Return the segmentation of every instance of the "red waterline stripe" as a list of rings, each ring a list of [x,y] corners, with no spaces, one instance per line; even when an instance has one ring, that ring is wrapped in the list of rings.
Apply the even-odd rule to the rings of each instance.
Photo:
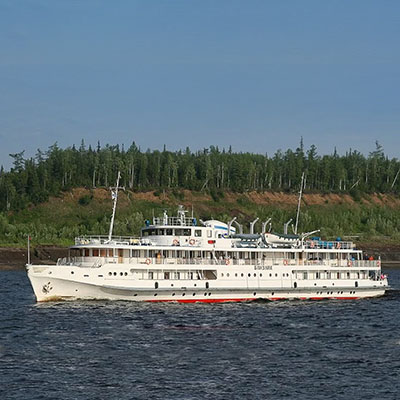
[[[360,298],[358,297],[334,297],[334,299],[339,300],[355,300]]]
[[[258,299],[256,298],[243,298],[239,299],[176,299],[154,300],[145,300],[148,302],[168,302],[191,303],[195,303],[199,302],[204,303],[215,303],[230,302],[234,302],[253,301]],[[311,297],[309,298],[305,297],[301,297],[300,300],[325,300],[329,299],[342,300],[356,300],[360,297]],[[276,301],[290,299],[288,298],[275,297],[273,298],[262,298],[265,300]]]
[[[257,299],[255,298],[242,298],[238,299],[174,299],[168,300],[170,299],[160,300],[147,300],[147,302],[171,302],[190,303],[202,302],[205,303],[210,303],[231,302],[236,302],[249,301],[253,301]]]

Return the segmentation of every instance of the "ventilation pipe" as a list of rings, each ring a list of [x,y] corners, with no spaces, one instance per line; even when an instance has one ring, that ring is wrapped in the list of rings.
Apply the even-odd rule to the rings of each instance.
[[[250,234],[254,234],[254,227],[256,223],[259,219],[260,218],[256,218],[255,220],[250,223]]]
[[[243,228],[241,224],[239,224],[235,219],[234,223],[237,225],[239,232],[239,234],[243,234]]]
[[[286,235],[288,232],[288,227],[289,225],[292,221],[292,219],[291,219],[285,223],[284,226],[284,234]]]
[[[262,234],[265,234],[266,232],[266,227],[271,220],[271,218],[268,219],[264,222],[262,224]]]
[[[231,233],[231,227],[234,222],[235,222],[237,217],[234,217],[228,224],[228,234],[230,237]]]

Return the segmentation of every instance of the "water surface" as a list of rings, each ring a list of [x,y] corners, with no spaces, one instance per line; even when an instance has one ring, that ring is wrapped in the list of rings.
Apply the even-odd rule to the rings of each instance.
[[[400,399],[400,270],[387,270],[393,289],[384,298],[348,301],[297,301],[218,304],[201,304],[143,303],[90,301],[36,304],[24,271],[0,271],[0,399],[280,399]]]

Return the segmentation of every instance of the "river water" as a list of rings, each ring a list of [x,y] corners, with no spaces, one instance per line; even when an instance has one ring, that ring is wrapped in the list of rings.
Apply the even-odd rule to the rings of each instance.
[[[400,399],[400,270],[391,269],[387,272],[393,289],[383,298],[349,301],[297,301],[218,304],[153,304],[103,301],[36,304],[24,271],[0,271],[0,399],[353,399]]]

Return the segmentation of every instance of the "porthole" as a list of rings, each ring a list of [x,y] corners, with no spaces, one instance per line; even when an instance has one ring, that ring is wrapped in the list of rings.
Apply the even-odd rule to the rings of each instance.
[[[254,277],[258,276],[256,275],[258,274],[254,273]]]
[[[256,296],[256,292],[254,292],[253,295]]]
[[[123,274],[126,276],[129,274],[126,272]]]
[[[155,293],[154,296],[157,296],[157,293]]]
[[[221,277],[224,277],[224,273],[223,274],[222,272]]]
[[[207,296],[207,293],[204,293],[204,296]]]
[[[211,292],[209,292],[208,295],[211,296]]]
[[[228,277],[231,275],[228,273],[225,275]]]
[[[235,277],[239,276],[237,275],[239,274],[235,273]]]
[[[244,277],[244,275],[245,274],[241,273],[241,277]]]
[[[123,276],[123,272],[120,272],[120,276]]]
[[[136,292],[134,295],[135,296],[137,296]]]
[[[172,293],[172,296],[175,296],[175,293]]]
[[[182,296],[185,296],[185,293],[182,293]]]
[[[74,274],[74,271],[71,271],[71,274]]]
[[[262,277],[262,273],[260,273],[260,277]]]
[[[118,274],[115,272],[112,274],[115,276]]]
[[[252,276],[250,275],[252,274],[248,273],[248,277]]]
[[[272,277],[272,273],[270,273],[269,276]]]
[[[275,277],[279,276],[277,275],[279,274],[275,273]]]
[[[197,293],[193,293],[193,296],[197,295],[195,294]]]
[[[271,294],[273,297],[274,293],[274,292],[272,292]]]

